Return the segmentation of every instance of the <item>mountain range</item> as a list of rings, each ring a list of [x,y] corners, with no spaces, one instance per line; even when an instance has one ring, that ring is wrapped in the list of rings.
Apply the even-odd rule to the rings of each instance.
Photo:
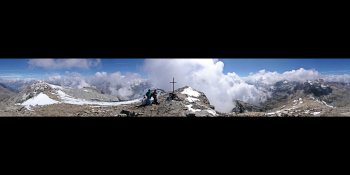
[[[76,88],[56,85],[41,81],[24,82],[15,84],[0,84],[0,112],[1,116],[80,116],[87,117],[91,116],[108,117],[143,117],[164,116],[187,117],[241,117],[245,116],[254,117],[301,117],[305,116],[309,117],[316,116],[350,116],[350,85],[346,83],[325,82],[322,78],[317,80],[301,82],[284,80],[277,82],[272,86],[266,89],[269,95],[267,99],[257,104],[251,104],[241,100],[234,100],[231,112],[220,112],[215,110],[215,108],[204,93],[188,86],[182,87],[175,90],[174,93],[165,91],[161,89],[157,89],[159,105],[155,104],[144,106],[142,104],[144,99],[140,96],[134,96],[134,100],[129,100],[121,99],[98,88],[94,87],[88,87]],[[137,91],[148,91],[142,88]]]

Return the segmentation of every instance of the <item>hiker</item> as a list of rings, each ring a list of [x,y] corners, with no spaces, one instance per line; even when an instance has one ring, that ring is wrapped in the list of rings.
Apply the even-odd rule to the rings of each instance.
[[[151,94],[152,96],[151,91],[150,89],[149,89],[146,94],[146,105],[150,105],[151,103],[151,99],[150,101],[151,98]]]
[[[155,89],[154,92],[153,91],[152,96],[154,100],[153,99],[153,104],[159,104],[157,100],[157,93]]]
[[[145,95],[142,100],[142,104],[139,106],[145,106],[147,102],[147,100],[146,102],[147,98],[146,95]]]

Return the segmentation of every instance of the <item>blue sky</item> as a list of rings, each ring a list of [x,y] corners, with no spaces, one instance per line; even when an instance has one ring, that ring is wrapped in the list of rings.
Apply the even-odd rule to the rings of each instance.
[[[268,71],[276,71],[280,73],[287,71],[294,70],[301,68],[308,69],[315,69],[323,74],[339,74],[350,73],[350,59],[224,59],[223,62],[225,63],[224,72],[229,72],[233,70],[239,75],[242,76],[248,75],[251,72],[256,72],[260,70],[264,69]]]
[[[0,76],[18,76],[39,78],[43,76],[53,75],[58,74],[63,74],[68,71],[71,72],[77,72],[83,75],[91,75],[97,72],[106,72],[108,73],[120,71],[120,72],[125,73],[131,72],[132,73],[141,73],[142,71],[143,59],[101,59],[101,64],[98,66],[93,66],[88,69],[76,68],[49,69],[38,67],[31,67],[28,63],[29,59],[0,59]],[[41,58],[37,60],[42,60]]]
[[[234,72],[241,76],[245,76],[252,72],[256,72],[263,69],[270,71],[282,72],[301,68],[310,69],[315,69],[323,74],[343,74],[345,73],[350,74],[350,59],[218,59],[225,63],[224,73],[230,72]],[[33,78],[57,74],[62,74],[67,71],[72,72],[77,72],[86,75],[94,74],[97,72],[106,72],[110,73],[119,71],[123,73],[132,72],[141,74],[144,74],[142,70],[144,59],[101,59],[101,64],[98,66],[93,66],[87,69],[77,68],[48,69],[37,67],[30,67],[28,63],[29,59],[0,59],[0,77],[14,77],[18,76],[25,77],[33,77]]]

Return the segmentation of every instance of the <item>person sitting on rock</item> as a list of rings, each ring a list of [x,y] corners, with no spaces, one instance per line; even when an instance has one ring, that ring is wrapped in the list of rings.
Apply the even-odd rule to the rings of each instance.
[[[145,106],[146,104],[146,99],[147,99],[146,95],[145,95],[142,100],[142,102],[141,106]]]
[[[157,100],[157,93],[155,89],[154,92],[153,91],[152,96],[154,100],[153,99],[153,104],[159,104],[159,102]]]

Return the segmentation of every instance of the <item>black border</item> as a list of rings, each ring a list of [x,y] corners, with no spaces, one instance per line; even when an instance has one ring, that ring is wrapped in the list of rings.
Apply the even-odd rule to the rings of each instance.
[[[221,47],[197,46],[196,47],[158,46],[129,47],[111,46],[102,47],[104,46],[93,47],[81,45],[82,46],[70,47],[56,47],[52,46],[34,47],[29,46],[25,47],[0,47],[0,58],[350,58],[350,47],[311,47],[307,46],[303,47],[302,46],[296,47],[284,47],[278,46],[266,47],[262,46],[258,47],[229,46]]]

